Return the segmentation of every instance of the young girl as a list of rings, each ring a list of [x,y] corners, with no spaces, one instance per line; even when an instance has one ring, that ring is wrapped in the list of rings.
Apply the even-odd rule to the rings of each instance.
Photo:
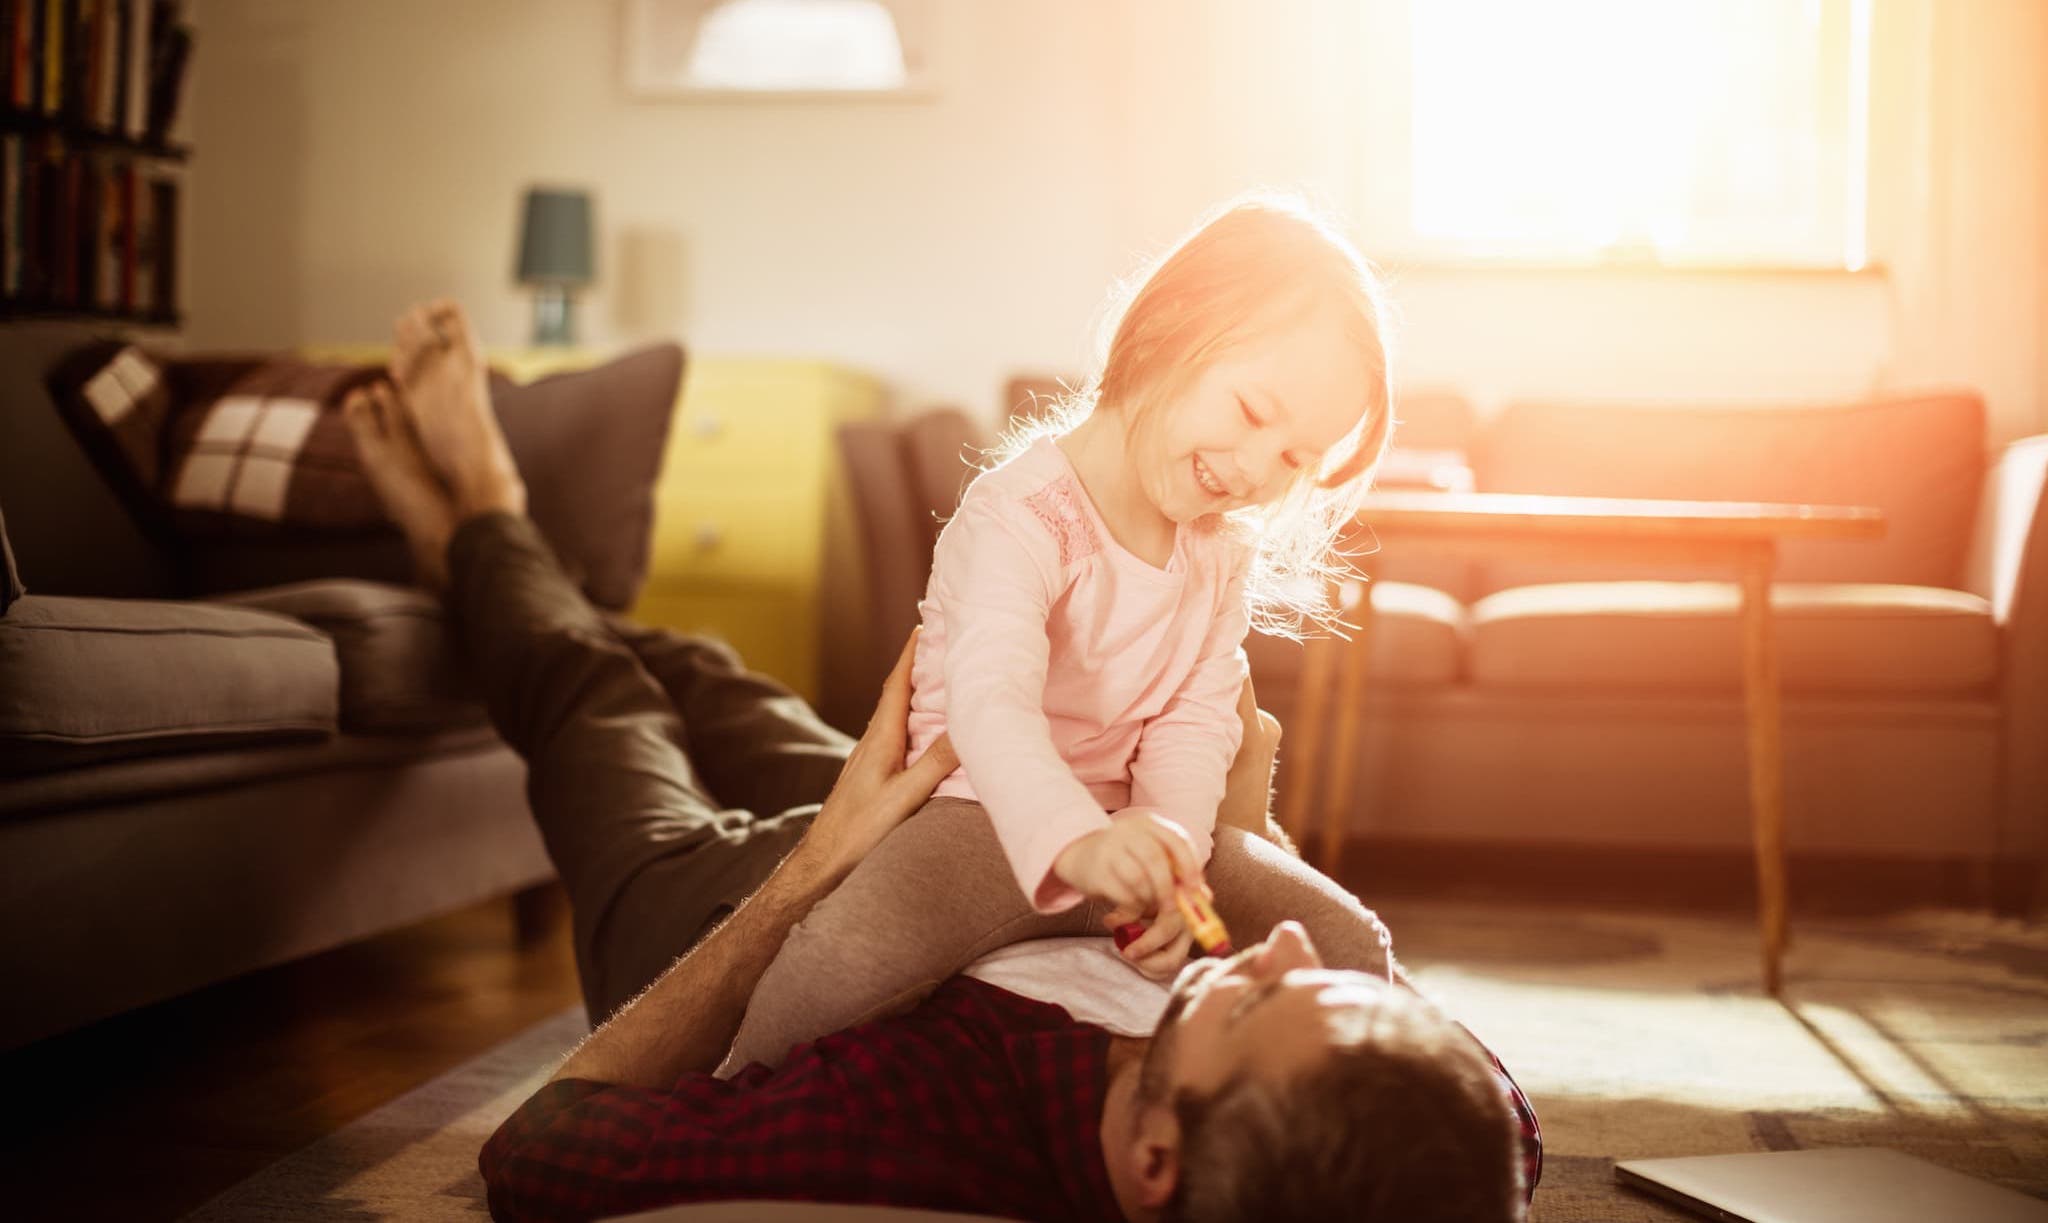
[[[1218,911],[1239,939],[1255,939],[1284,916],[1301,918],[1331,965],[1388,974],[1391,962],[1358,903],[1261,841],[1215,827],[1226,776],[1240,745],[1247,627],[1297,634],[1305,621],[1326,625],[1333,545],[1389,440],[1391,411],[1383,300],[1372,272],[1348,242],[1293,201],[1254,198],[1218,212],[1155,266],[1120,313],[1099,378],[1049,417],[1007,440],[1000,463],[976,478],[937,543],[913,671],[911,757],[947,733],[963,766],[793,932],[758,988],[726,1065],[777,1064],[791,1046],[896,1008],[998,946],[1028,938],[1092,932],[1142,915],[1150,927],[1123,954],[1147,975],[1170,978],[1188,959],[1189,939],[1173,890],[1213,885]]]

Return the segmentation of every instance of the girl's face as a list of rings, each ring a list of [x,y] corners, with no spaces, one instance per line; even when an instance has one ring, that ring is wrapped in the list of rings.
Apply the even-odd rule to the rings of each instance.
[[[1256,337],[1236,345],[1171,398],[1155,406],[1130,434],[1127,454],[1144,495],[1162,516],[1176,523],[1278,500],[1301,473],[1313,474],[1329,450],[1343,440],[1359,422],[1371,397],[1371,376],[1364,354],[1345,336],[1340,320],[1325,312],[1281,326],[1257,328]]]

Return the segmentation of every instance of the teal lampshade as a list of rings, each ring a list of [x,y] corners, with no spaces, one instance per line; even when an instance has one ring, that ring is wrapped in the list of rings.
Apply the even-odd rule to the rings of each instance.
[[[591,196],[585,191],[533,188],[526,192],[517,279],[527,284],[584,285],[594,278]]]

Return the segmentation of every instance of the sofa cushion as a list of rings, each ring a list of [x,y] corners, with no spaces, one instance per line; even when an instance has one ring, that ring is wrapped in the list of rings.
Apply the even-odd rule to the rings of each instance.
[[[406,553],[367,481],[338,408],[353,389],[385,375],[379,364],[324,364],[276,355],[166,357],[115,341],[84,345],[51,371],[49,389],[83,447],[150,534],[179,541],[189,589],[204,593],[336,576],[404,582],[410,575]],[[667,343],[631,352],[604,365],[519,384],[493,375],[492,402],[528,489],[530,515],[594,602],[615,609],[630,605],[646,572],[656,478],[681,377],[682,349]]]
[[[1743,671],[1739,588],[1734,583],[1631,581],[1553,584],[1510,589],[1483,598],[1472,606],[1471,673],[1476,684],[1680,690],[1740,689]],[[1782,684],[1787,690],[1844,693],[1977,693],[1995,684],[1999,664],[1999,641],[1988,601],[1964,591],[1897,585],[1784,583],[1772,589],[1772,608]]]
[[[1985,411],[1979,396],[1959,393],[1848,404],[1790,407],[1716,407],[1626,404],[1596,405],[1510,404],[1487,428],[1473,456],[1477,488],[1489,492],[1873,506],[1885,512],[1886,533],[1875,541],[1789,541],[1781,546],[1777,577],[1794,582],[1870,582],[1960,588],[1985,461]],[[1478,594],[1529,584],[1633,577],[1724,579],[1734,575],[1683,562],[1617,574],[1613,566],[1527,560],[1491,553],[1478,573]]]
[[[417,589],[351,579],[330,579],[221,596],[219,602],[280,613],[313,626],[332,639],[339,666],[339,719],[343,730],[366,734],[407,733],[472,725],[485,718],[437,598]]]
[[[1453,684],[1460,678],[1465,650],[1467,610],[1454,598],[1435,588],[1379,579],[1366,585],[1372,592],[1374,613],[1368,682],[1428,685]],[[1290,699],[1301,668],[1304,643],[1254,632],[1247,637],[1246,648],[1263,703],[1271,688],[1277,705]],[[1346,586],[1345,620],[1356,623],[1357,584]],[[1355,638],[1337,643],[1339,649],[1355,648]]]
[[[76,765],[119,756],[328,735],[336,728],[338,676],[333,646],[321,632],[286,617],[254,610],[186,603],[26,596],[0,622],[0,771],[22,772]]]

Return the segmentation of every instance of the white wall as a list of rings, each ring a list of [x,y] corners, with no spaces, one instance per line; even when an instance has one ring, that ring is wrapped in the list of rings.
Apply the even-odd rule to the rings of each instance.
[[[946,397],[992,409],[999,372],[1018,364],[1073,364],[1115,258],[1098,218],[1108,213],[1111,145],[1102,132],[1109,45],[1090,30],[1090,3],[940,5],[933,57],[945,66],[941,100],[929,103],[644,103],[628,100],[619,81],[620,5],[585,0],[206,0],[199,9],[189,333],[194,346],[377,339],[409,298],[452,293],[469,304],[493,344],[524,340],[530,299],[512,281],[519,193],[533,181],[595,187],[601,236],[599,282],[586,300],[586,333],[598,339],[662,333],[682,335],[696,351],[829,355],[884,374],[913,402]]]
[[[950,0],[933,5],[934,101],[844,104],[632,102],[620,83],[619,4],[592,0],[199,0],[187,299],[194,346],[373,340],[407,299],[450,292],[469,303],[494,344],[523,337],[528,299],[510,279],[518,194],[528,182],[586,183],[598,191],[601,279],[586,302],[586,331],[597,340],[677,333],[700,352],[816,353],[881,373],[909,406],[946,399],[990,415],[1011,371],[1078,369],[1109,281],[1175,235],[1207,204],[1248,184],[1300,186],[1341,208],[1371,165],[1370,125],[1356,123],[1355,10],[1348,1]],[[2035,0],[1879,0],[1894,82],[1880,106],[1873,244],[1883,275],[1493,273],[1394,266],[1405,382],[1462,388],[1486,405],[1517,395],[1762,400],[1850,395],[1941,381],[1984,390],[2001,438],[2048,427],[2048,247],[2048,7]]]

